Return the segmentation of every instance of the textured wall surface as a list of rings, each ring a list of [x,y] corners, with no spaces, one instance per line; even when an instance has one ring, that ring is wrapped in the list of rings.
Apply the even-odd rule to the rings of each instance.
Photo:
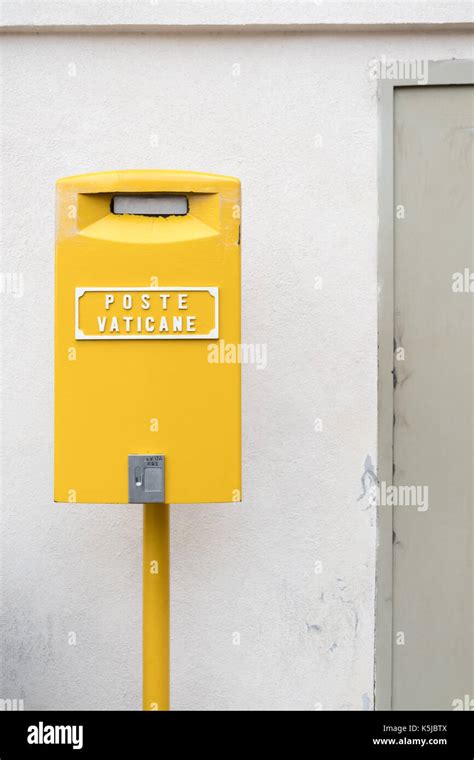
[[[374,57],[413,58],[469,57],[471,50],[467,33],[283,34],[115,35],[60,34],[9,36],[2,38],[2,334],[3,468],[1,528],[1,698],[24,698],[25,709],[140,709],[141,697],[141,506],[58,506],[52,502],[54,181],[63,175],[119,168],[180,168],[237,175],[243,183],[243,341],[267,345],[267,367],[243,367],[244,502],[238,505],[172,507],[172,704],[180,709],[372,709],[376,516],[362,495],[361,478],[367,456],[376,463],[377,84],[368,77],[368,61]],[[17,293],[5,273],[18,274]]]

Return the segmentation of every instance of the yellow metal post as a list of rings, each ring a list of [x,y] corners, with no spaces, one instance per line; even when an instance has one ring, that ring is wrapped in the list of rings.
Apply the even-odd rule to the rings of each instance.
[[[145,711],[157,710],[162,711],[169,710],[170,704],[170,581],[169,558],[169,504],[152,504],[144,504],[143,573],[143,707]]]
[[[57,186],[55,321],[55,458],[54,499],[60,503],[144,504],[143,581],[143,709],[169,711],[170,641],[169,503],[234,503],[242,500],[241,461],[240,181],[233,177],[183,171],[135,170],[103,172],[62,178]]]

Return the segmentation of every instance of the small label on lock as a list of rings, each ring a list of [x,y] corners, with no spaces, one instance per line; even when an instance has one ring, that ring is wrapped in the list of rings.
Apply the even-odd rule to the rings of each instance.
[[[147,454],[145,455],[128,455],[129,503],[164,503],[165,499],[164,494],[164,455],[159,455]]]

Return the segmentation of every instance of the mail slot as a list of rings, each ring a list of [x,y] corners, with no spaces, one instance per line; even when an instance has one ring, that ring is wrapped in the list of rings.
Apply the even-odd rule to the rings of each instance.
[[[241,431],[240,364],[215,358],[224,354],[222,346],[240,346],[240,183],[232,177],[188,172],[148,171],[109,172],[64,178],[57,182],[55,333],[55,498],[56,502],[100,503],[126,503],[138,501],[160,501],[171,503],[241,501]]]

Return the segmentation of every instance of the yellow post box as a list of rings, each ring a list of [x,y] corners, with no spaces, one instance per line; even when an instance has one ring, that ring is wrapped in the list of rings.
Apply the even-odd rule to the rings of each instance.
[[[163,171],[122,171],[69,177],[59,181],[57,203],[55,372],[55,500],[59,502],[100,503],[144,503],[143,598],[143,700],[145,710],[169,710],[169,503],[241,501],[241,416],[239,351],[240,343],[240,184],[235,178],[189,172]]]
[[[69,177],[58,181],[56,272],[55,415],[55,500],[59,502],[100,503],[161,502],[176,503],[241,501],[241,473],[240,364],[226,360],[226,347],[240,345],[240,186],[238,180],[225,176],[175,171],[120,171]]]

